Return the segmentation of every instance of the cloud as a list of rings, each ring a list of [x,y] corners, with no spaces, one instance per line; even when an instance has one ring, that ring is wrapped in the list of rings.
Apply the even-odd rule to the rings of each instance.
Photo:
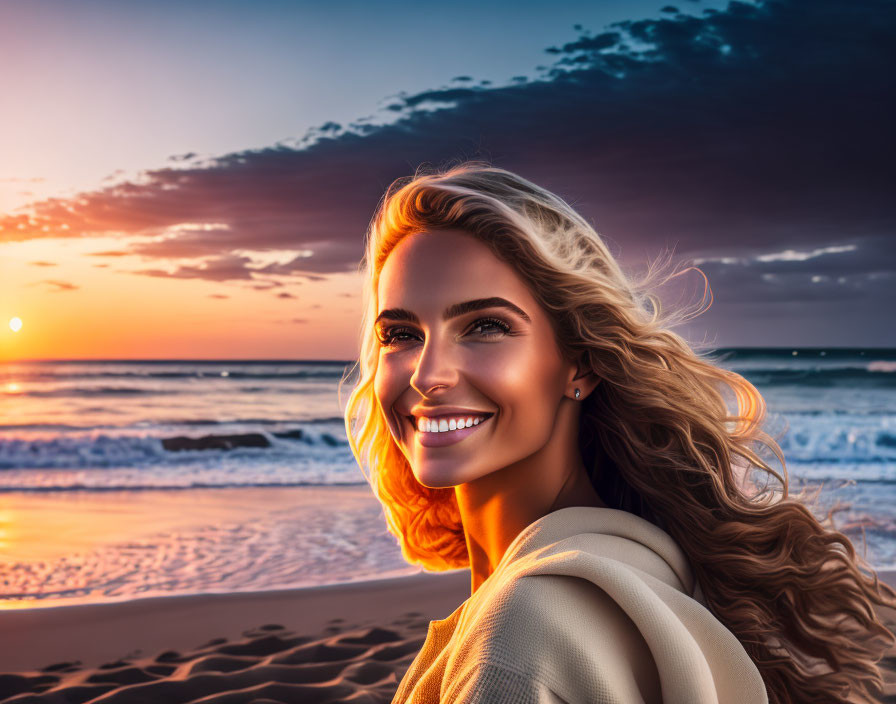
[[[57,263],[44,261],[33,261],[28,263],[32,266],[49,267],[58,265]]]
[[[209,298],[218,299],[229,299],[230,297],[229,295],[221,294],[209,294],[208,296]]]
[[[90,256],[110,257],[114,257],[131,256],[133,253],[126,251],[115,250],[117,251],[106,251],[87,253],[89,257]]]
[[[298,298],[294,295],[288,292],[282,292],[278,294],[277,293],[277,298],[284,299],[294,299]]]
[[[691,259],[707,276],[720,304],[729,301],[769,302],[788,301],[835,302],[887,295],[887,288],[896,282],[896,277],[890,277],[896,270],[896,257],[875,238],[858,238],[850,244],[838,244],[807,250],[790,249],[767,252],[760,252],[744,249],[738,251],[733,249],[724,256],[699,257]]]
[[[52,198],[32,204],[32,213],[0,217],[0,240],[58,236],[118,235],[129,253],[152,259],[211,259],[203,265],[183,262],[173,270],[154,267],[136,273],[162,277],[257,281],[275,276],[321,280],[332,274],[357,271],[367,224],[385,187],[422,163],[440,165],[452,159],[485,157],[557,192],[589,219],[621,258],[641,261],[666,244],[684,256],[745,256],[748,267],[706,262],[724,284],[775,272],[789,281],[776,295],[810,295],[800,272],[776,272],[774,261],[756,262],[755,256],[854,245],[858,248],[807,259],[830,269],[867,267],[851,277],[896,269],[896,216],[890,172],[896,145],[894,102],[889,94],[894,22],[887,5],[873,1],[731,2],[724,11],[694,9],[691,15],[667,5],[661,18],[613,23],[596,34],[583,29],[576,40],[545,50],[554,62],[532,77],[519,76],[502,87],[457,76],[449,86],[394,97],[388,109],[395,121],[377,126],[364,118],[344,126],[329,121],[296,141],[195,162],[192,153],[173,158],[179,166],[146,171],[139,182],[124,182],[69,198]],[[234,250],[296,250],[295,260],[261,266]],[[210,229],[185,229],[184,223],[221,225]]]
[[[36,285],[45,284],[56,288],[51,289],[56,292],[59,292],[75,290],[81,287],[68,282],[55,280],[43,280],[41,281],[33,282],[28,285]]]
[[[132,271],[131,273],[149,276],[192,279],[202,279],[213,281],[252,280],[252,273],[245,265],[252,260],[247,257],[232,255],[223,255],[210,259],[200,266],[181,266],[170,272],[158,269],[149,269]]]
[[[779,252],[757,256],[757,260],[761,262],[780,261],[805,261],[809,259],[813,259],[826,254],[832,254],[855,251],[858,247],[854,244],[848,245],[837,245],[818,248],[811,251],[797,251],[790,249]]]

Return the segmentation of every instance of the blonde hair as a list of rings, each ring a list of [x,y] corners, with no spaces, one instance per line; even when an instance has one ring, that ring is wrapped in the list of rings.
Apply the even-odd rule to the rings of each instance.
[[[896,638],[876,617],[871,603],[896,607],[896,593],[858,556],[846,534],[824,528],[799,497],[789,497],[786,465],[779,444],[762,429],[767,410],[759,391],[744,377],[720,367],[709,353],[697,352],[670,327],[685,317],[662,310],[653,286],[663,268],[652,269],[638,281],[624,272],[594,229],[562,199],[512,172],[471,160],[441,170],[421,167],[414,176],[398,179],[387,189],[370,224],[361,266],[365,279],[359,360],[340,382],[340,389],[354,371],[359,374],[343,410],[351,451],[384,510],[388,530],[398,539],[405,561],[438,571],[469,566],[464,531],[453,488],[428,488],[419,483],[390,432],[373,387],[380,350],[373,329],[380,272],[391,251],[405,237],[424,230],[462,229],[486,244],[497,257],[513,266],[553,321],[558,346],[568,359],[579,359],[603,381],[583,403],[579,439],[582,456],[596,490],[607,505],[639,515],[665,529],[687,553],[710,610],[738,638],[763,675],[771,703],[873,701],[884,685],[877,663]],[[757,490],[749,473],[757,470],[782,482],[783,491]],[[769,466],[756,450],[768,448],[782,462],[783,476]],[[730,415],[722,392],[733,395],[738,411]],[[682,272],[661,278],[660,285]]]

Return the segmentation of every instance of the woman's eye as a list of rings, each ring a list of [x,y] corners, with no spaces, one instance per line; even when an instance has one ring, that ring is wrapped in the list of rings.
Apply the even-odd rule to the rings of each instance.
[[[407,328],[387,328],[380,337],[380,341],[383,346],[391,346],[395,340],[396,336],[403,335],[413,334]]]
[[[497,334],[504,334],[510,331],[510,326],[506,323],[500,320],[492,318],[477,320],[474,325],[473,330],[480,328],[498,328],[501,333],[494,333],[494,332],[486,336],[491,336]]]
[[[484,318],[476,321],[470,329],[471,333],[481,329],[487,330],[492,328],[493,332],[481,332],[480,335],[487,337],[491,337],[508,333],[511,328],[508,324],[501,320],[494,318]],[[395,327],[384,330],[379,338],[380,342],[383,346],[392,346],[397,343],[407,341],[407,336],[413,337],[416,333],[411,329],[404,327]]]

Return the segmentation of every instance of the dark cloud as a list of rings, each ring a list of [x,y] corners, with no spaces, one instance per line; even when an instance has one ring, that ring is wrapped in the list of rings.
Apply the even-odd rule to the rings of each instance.
[[[746,265],[708,261],[703,267],[722,300],[740,295],[772,300],[867,295],[885,292],[896,257],[894,187],[894,58],[896,14],[890,2],[817,0],[813,2],[732,2],[722,11],[665,6],[663,18],[614,23],[597,33],[582,29],[577,40],[545,50],[554,62],[536,77],[487,88],[458,76],[451,86],[392,97],[393,124],[375,126],[364,118],[345,126],[327,122],[294,144],[229,154],[202,163],[145,172],[140,183],[123,183],[68,199],[50,199],[34,204],[32,214],[0,218],[0,238],[11,240],[48,236],[114,235],[144,237],[127,250],[148,258],[217,257],[205,266],[181,265],[172,275],[153,268],[142,274],[232,281],[278,275],[322,279],[333,273],[357,271],[366,226],[385,187],[424,162],[437,165],[463,158],[485,158],[556,191],[590,220],[624,262],[640,263],[668,245],[683,257],[742,256]],[[757,256],[790,248],[799,251],[854,244],[856,248],[795,263],[756,260]],[[295,249],[296,259],[259,268],[233,250]]]
[[[251,261],[248,257],[226,254],[209,260],[199,266],[181,266],[172,272],[156,269],[135,270],[129,273],[158,277],[206,279],[212,281],[253,280],[252,271],[245,266]]]
[[[210,281],[234,281],[245,280],[252,281],[263,280],[266,284],[254,287],[259,290],[265,290],[283,284],[258,276],[270,274],[299,276],[312,281],[326,280],[326,277],[311,272],[308,268],[300,266],[270,266],[258,267],[251,265],[252,259],[244,255],[224,254],[208,259],[199,265],[181,265],[171,272],[155,268],[129,271],[128,273],[159,277],[204,279]],[[292,297],[290,293],[279,297]]]
[[[278,293],[276,297],[282,299],[293,299],[297,298],[296,296],[288,292],[280,292],[282,293]]]
[[[309,243],[314,252],[309,256],[301,255],[284,264],[277,263],[266,265],[257,269],[258,274],[295,275],[300,274],[311,280],[325,280],[325,276],[316,275],[312,272],[333,273],[346,271],[346,262],[353,262],[353,256],[357,257],[356,249],[357,245],[349,241],[335,242],[320,241]],[[352,268],[358,268],[355,261]]]
[[[868,237],[845,239],[838,243],[824,246],[791,248],[782,245],[759,254],[744,247],[731,247],[725,254],[693,258],[693,262],[707,275],[720,302],[728,300],[774,301],[842,301],[846,299],[861,299],[873,295],[886,294],[880,287],[890,285],[889,274],[896,272],[896,251],[881,238]]]

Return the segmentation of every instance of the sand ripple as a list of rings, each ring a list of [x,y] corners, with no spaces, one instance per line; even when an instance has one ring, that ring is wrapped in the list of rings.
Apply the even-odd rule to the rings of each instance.
[[[406,670],[424,642],[429,622],[418,612],[407,612],[385,626],[343,625],[343,618],[332,619],[322,633],[311,636],[298,635],[275,623],[244,632],[241,640],[216,638],[188,652],[166,651],[152,657],[125,657],[92,669],[82,667],[79,661],[56,663],[33,672],[0,675],[0,703],[5,704],[136,704],[148,703],[183,704],[285,704],[297,701],[306,704],[389,704]],[[881,703],[896,704],[896,646],[881,663],[886,684]],[[896,629],[896,622],[889,622],[888,627]]]
[[[153,657],[123,658],[92,669],[82,668],[79,662],[54,663],[37,672],[0,675],[0,702],[23,704],[132,704],[136,702],[164,702],[168,704],[284,704],[288,702],[373,704],[390,702],[400,681],[425,639],[428,623],[419,612],[409,612],[385,627],[341,626],[342,619],[334,619],[321,635],[300,636],[275,623],[245,632],[238,642],[217,638],[189,652],[166,651]]]

